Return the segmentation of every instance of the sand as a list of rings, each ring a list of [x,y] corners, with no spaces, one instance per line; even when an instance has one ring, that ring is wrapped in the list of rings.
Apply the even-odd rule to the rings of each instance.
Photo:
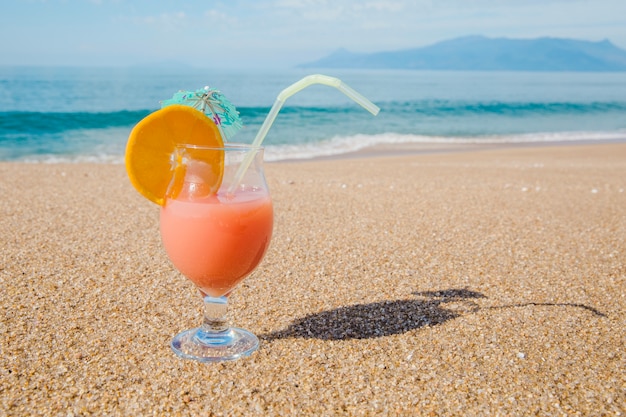
[[[0,415],[217,415],[377,415],[568,415],[624,415],[626,411],[626,143],[611,144],[485,149],[291,163],[271,163],[265,168],[275,204],[275,234],[263,263],[232,295],[231,320],[261,337],[261,348],[248,358],[221,364],[203,364],[177,358],[169,348],[169,339],[179,331],[199,324],[202,304],[192,284],[178,274],[162,250],[158,230],[158,208],[138,195],[128,182],[123,165],[0,163],[0,315]]]

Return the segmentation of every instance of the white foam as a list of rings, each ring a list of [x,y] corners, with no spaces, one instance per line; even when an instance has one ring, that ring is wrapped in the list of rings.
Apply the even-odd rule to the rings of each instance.
[[[278,161],[292,159],[309,159],[319,157],[339,155],[354,152],[377,145],[396,144],[500,144],[589,141],[626,140],[626,131],[596,132],[584,132],[552,132],[525,134],[497,135],[472,137],[468,136],[458,136],[454,137],[434,136],[388,133],[373,135],[366,135],[362,134],[344,137],[338,136],[326,141],[293,145],[267,145],[265,155],[266,161]]]
[[[90,163],[113,164],[120,164],[124,163],[124,157],[119,155],[102,154],[96,155],[47,155],[32,156],[17,160],[17,162],[32,163],[58,164],[65,163]]]

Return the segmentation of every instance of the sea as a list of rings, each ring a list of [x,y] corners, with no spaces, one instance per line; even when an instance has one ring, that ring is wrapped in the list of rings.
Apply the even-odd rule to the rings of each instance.
[[[238,109],[244,126],[231,141],[251,143],[279,93],[306,75],[320,73],[338,78],[377,104],[381,110],[376,118],[331,86],[313,85],[288,98],[264,141],[266,160],[276,161],[345,154],[374,145],[400,143],[483,143],[493,144],[592,141],[626,141],[626,73],[402,71],[398,70],[264,70],[242,69],[235,70],[164,67],[93,68],[89,67],[0,67],[0,160],[44,163],[81,162],[122,163],[127,139],[134,125],[147,115],[160,108],[160,101],[170,98],[179,90],[193,90],[208,86],[219,89]]]

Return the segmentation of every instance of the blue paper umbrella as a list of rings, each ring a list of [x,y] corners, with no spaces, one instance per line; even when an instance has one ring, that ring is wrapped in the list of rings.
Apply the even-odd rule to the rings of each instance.
[[[201,111],[211,118],[215,123],[220,131],[224,140],[226,141],[233,137],[236,132],[244,126],[235,107],[220,91],[208,87],[194,91],[180,91],[174,94],[172,98],[161,102],[162,108],[174,104],[180,104],[193,107]]]

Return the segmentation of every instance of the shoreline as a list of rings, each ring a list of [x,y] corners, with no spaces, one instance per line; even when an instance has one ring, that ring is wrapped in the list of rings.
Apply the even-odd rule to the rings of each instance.
[[[600,145],[626,143],[626,136],[616,139],[557,140],[553,141],[490,143],[456,143],[435,142],[396,143],[379,144],[362,148],[358,150],[335,154],[296,158],[288,158],[276,160],[266,160],[266,164],[274,164],[354,159],[434,154],[462,153],[501,149],[514,149],[556,147]],[[5,163],[44,164],[52,165],[59,164],[101,164],[124,165],[124,155],[118,156],[107,156],[108,161],[97,160],[98,157],[78,157],[87,159],[67,160],[0,160],[0,164]]]
[[[0,163],[0,231],[0,283],[4,291],[0,301],[0,410],[8,415],[308,415],[618,415],[626,410],[624,334],[626,271],[626,142],[572,146],[527,146],[409,154],[272,163],[265,166],[274,206],[274,234],[267,253],[257,270],[232,292],[230,322],[259,336],[261,348],[249,357],[222,364],[201,364],[177,358],[168,346],[173,335],[201,323],[201,302],[196,289],[171,266],[159,239],[159,207],[142,198],[130,185],[123,164],[83,163],[51,164]]]
[[[511,142],[503,143],[446,143],[436,142],[402,143],[381,144],[367,147],[354,151],[332,155],[315,156],[310,158],[295,158],[273,161],[268,161],[268,163],[293,163],[311,161],[335,160],[402,156],[432,154],[461,153],[482,151],[485,150],[552,147],[571,146],[584,146],[626,143],[626,135],[625,138],[596,140],[596,139],[564,141]]]

